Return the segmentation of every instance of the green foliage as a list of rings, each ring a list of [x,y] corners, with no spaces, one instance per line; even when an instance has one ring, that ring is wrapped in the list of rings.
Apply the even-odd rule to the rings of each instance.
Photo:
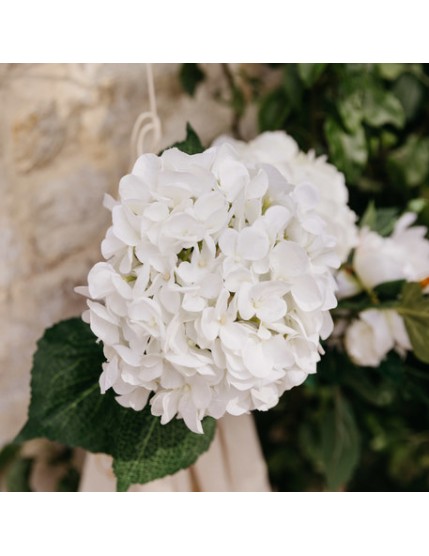
[[[181,66],[179,73],[179,79],[181,84],[183,88],[190,96],[194,96],[194,95],[199,84],[203,82],[205,78],[205,75],[199,64],[193,63],[186,63]]]
[[[429,197],[428,178],[429,164],[429,73],[427,64],[278,64],[270,70],[281,75],[277,85],[267,90],[261,89],[255,100],[259,107],[259,126],[261,131],[284,129],[296,139],[303,150],[315,149],[318,154],[328,154],[330,160],[345,173],[350,190],[352,208],[361,215],[368,203],[368,192],[372,195],[378,207],[405,206],[414,196]],[[429,211],[422,215],[422,221],[429,223]]]
[[[359,124],[351,132],[347,132],[332,118],[326,120],[325,127],[326,138],[329,146],[330,153],[338,168],[342,171],[349,177],[355,180],[360,176],[367,162],[368,154],[364,130]]]
[[[395,308],[403,317],[414,351],[403,360],[392,351],[377,369],[356,367],[341,351],[330,348],[319,364],[317,374],[308,378],[302,386],[285,393],[279,406],[266,413],[254,413],[274,487],[280,490],[313,490],[345,488],[349,490],[429,490],[429,297],[424,295],[420,284],[405,284],[400,280],[379,285],[371,292],[363,292],[358,296],[340,301],[336,314],[348,318],[367,308]],[[417,212],[419,223],[429,226],[429,64],[323,64],[278,64],[265,69],[272,73],[271,87],[260,88],[255,100],[259,109],[260,131],[283,129],[297,141],[301,149],[327,155],[329,160],[345,173],[352,209],[358,214],[360,227],[366,226],[384,236],[390,235],[399,216],[405,210]],[[343,427],[336,430],[335,421],[343,421]]]
[[[388,170],[389,176],[393,184],[404,187],[409,187],[413,188],[421,186],[425,184],[429,175],[429,137],[422,138],[415,134],[409,136],[404,144],[390,153],[388,160]]]
[[[336,394],[334,408],[325,413],[322,423],[322,456],[328,490],[337,490],[342,486],[346,485],[350,479],[359,460],[360,454],[360,436],[351,407],[342,395]]]
[[[125,490],[133,483],[146,482],[168,475],[192,464],[208,447],[213,437],[215,428],[213,420],[207,418],[204,422],[205,434],[199,435],[191,432],[180,419],[163,426],[158,417],[152,416],[148,407],[139,412],[121,407],[115,400],[112,392],[100,395],[98,380],[101,373],[101,365],[104,360],[102,345],[98,343],[88,325],[76,318],[62,322],[47,330],[38,344],[33,363],[31,387],[31,399],[28,421],[16,440],[20,442],[34,438],[43,437],[71,446],[78,446],[93,452],[102,452],[112,455],[114,459],[114,470],[117,477],[119,490]]]
[[[392,232],[398,216],[398,210],[395,208],[376,209],[374,201],[370,201],[366,210],[359,222],[361,228],[367,227],[383,236],[389,236]]]
[[[397,310],[399,314],[403,317],[406,328],[416,357],[425,363],[429,363],[429,297],[423,296],[421,286],[417,283],[407,283],[403,285],[401,303]]]
[[[204,147],[201,142],[198,136],[192,127],[189,123],[187,123],[186,130],[186,137],[183,141],[173,144],[170,148],[177,148],[183,152],[190,155],[196,154],[200,153],[204,151]]]
[[[281,89],[276,89],[267,95],[262,102],[259,113],[259,126],[261,131],[282,129],[290,112],[290,107],[287,94]]]
[[[323,72],[327,64],[321,63],[303,63],[297,64],[298,73],[305,87],[308,88],[312,87],[317,81]]]

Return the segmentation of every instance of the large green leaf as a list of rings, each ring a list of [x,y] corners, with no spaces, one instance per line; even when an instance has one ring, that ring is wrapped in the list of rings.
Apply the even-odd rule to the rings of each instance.
[[[40,341],[34,358],[31,387],[32,392],[28,421],[16,440],[22,441],[43,436],[70,446],[78,446],[92,452],[104,452],[112,455],[119,489],[125,490],[133,483],[150,481],[175,472],[193,463],[201,453],[207,450],[214,435],[215,426],[212,419],[204,419],[205,434],[199,435],[190,431],[180,419],[161,426],[159,418],[151,415],[149,407],[139,412],[121,407],[115,400],[111,390],[103,396],[100,392],[98,382],[104,357],[101,344],[97,342],[89,326],[77,318],[61,322],[48,330]]]
[[[59,323],[46,331],[43,337],[39,340],[37,350],[34,356],[31,383],[31,400],[27,422],[18,437],[19,441],[39,437],[45,437],[69,446],[79,446],[89,451],[111,453],[110,432],[115,425],[116,413],[115,401],[111,392],[101,396],[98,381],[104,359],[102,344],[97,342],[89,326],[78,318],[73,318]]]
[[[398,313],[403,317],[413,350],[416,357],[425,363],[429,363],[429,296],[423,296],[420,284],[416,283],[408,283],[404,285],[402,292],[401,304],[397,309]]]
[[[116,428],[115,445],[115,455],[113,468],[118,480],[118,490],[124,491],[132,484],[149,482],[155,478],[173,473],[189,466],[196,461],[199,455],[207,450],[213,438],[215,430],[215,420],[210,418],[204,420],[205,435],[193,434],[184,424],[182,420],[175,420],[166,425],[161,425],[159,419],[151,415],[147,409],[141,413],[141,418],[136,419],[136,412],[130,411],[121,411],[120,422]]]
[[[360,457],[360,436],[351,407],[341,394],[338,392],[335,398],[335,407],[331,410],[327,411],[322,422],[322,455],[327,484],[329,490],[337,490],[345,485],[351,478]]]

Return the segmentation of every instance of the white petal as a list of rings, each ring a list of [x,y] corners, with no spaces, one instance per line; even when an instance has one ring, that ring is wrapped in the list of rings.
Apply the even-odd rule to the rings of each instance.
[[[321,307],[323,300],[319,289],[315,280],[310,275],[304,275],[292,285],[291,292],[296,303],[303,311],[312,311]]]
[[[241,257],[246,260],[256,261],[262,259],[267,255],[269,247],[269,241],[267,235],[261,231],[253,228],[244,228],[239,234],[237,242],[237,254]]]
[[[219,323],[216,317],[214,308],[206,308],[203,312],[201,318],[200,324],[201,328],[201,331],[204,335],[207,340],[212,341],[216,338],[219,332]]]
[[[179,413],[182,418],[189,429],[194,432],[200,434],[204,433],[202,426],[201,421],[198,416],[198,410],[194,405],[191,398],[190,394],[186,393],[180,398],[179,403]]]
[[[256,315],[261,321],[269,323],[270,322],[275,322],[279,320],[286,314],[287,306],[285,301],[280,298],[270,297],[261,302],[261,306],[256,310]]]
[[[272,362],[271,357],[264,352],[262,341],[248,341],[244,347],[243,354],[243,362],[251,374],[257,377],[266,377],[272,369]]]
[[[219,246],[221,250],[225,255],[230,256],[234,256],[235,254],[238,236],[238,232],[228,227],[222,234],[219,239]]]
[[[286,279],[302,275],[306,270],[308,266],[308,256],[302,247],[291,241],[283,241],[276,245],[271,252],[270,258],[271,266],[273,273],[273,278],[278,279]]]
[[[119,376],[119,371],[117,358],[115,358],[111,361],[103,364],[103,371],[99,379],[100,388],[102,395],[110,388],[114,385]]]

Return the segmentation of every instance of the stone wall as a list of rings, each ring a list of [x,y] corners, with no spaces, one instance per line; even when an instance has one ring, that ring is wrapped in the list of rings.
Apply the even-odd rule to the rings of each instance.
[[[36,343],[45,328],[64,318],[81,314],[86,302],[72,291],[74,287],[85,283],[88,270],[100,257],[99,243],[109,224],[109,213],[101,206],[105,191],[115,196],[119,178],[129,170],[129,140],[136,115],[149,108],[144,65],[53,64],[23,65],[0,65],[0,254],[0,446],[12,438],[24,423],[29,399],[29,374]],[[227,87],[219,65],[204,65],[208,77],[193,99],[183,93],[177,77],[178,65],[161,64],[153,66],[159,112],[163,126],[162,147],[184,138],[186,121],[190,121],[205,143],[230,128],[231,112],[227,105],[214,100],[215,93]]]

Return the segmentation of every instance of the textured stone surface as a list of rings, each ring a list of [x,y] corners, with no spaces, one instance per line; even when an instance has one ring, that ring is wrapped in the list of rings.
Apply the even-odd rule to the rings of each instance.
[[[148,98],[144,65],[88,65],[33,64],[25,65],[3,64],[0,69],[0,330],[0,446],[13,437],[25,421],[29,394],[29,373],[36,342],[46,327],[61,319],[80,314],[86,302],[73,292],[73,288],[84,283],[89,269],[99,257],[99,244],[109,223],[109,214],[101,205],[105,191],[115,196],[119,178],[129,169],[129,142],[134,120],[140,112],[148,109]],[[154,65],[158,108],[163,126],[162,148],[183,138],[186,122],[190,121],[206,143],[220,133],[228,131],[231,119],[230,109],[213,99],[214,92],[225,87],[224,77],[218,65],[205,66],[208,79],[192,99],[183,93],[177,79],[178,65]],[[253,125],[251,117],[245,124],[247,134]]]

